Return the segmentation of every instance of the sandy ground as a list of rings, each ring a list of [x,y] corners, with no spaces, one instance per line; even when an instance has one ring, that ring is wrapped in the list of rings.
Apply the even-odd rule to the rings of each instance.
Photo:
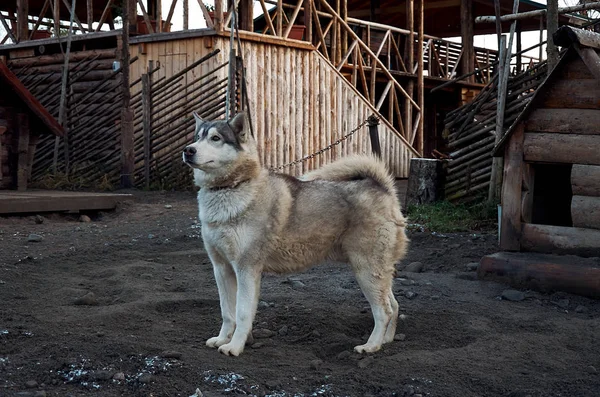
[[[397,340],[369,357],[352,353],[352,347],[365,341],[373,326],[369,308],[350,272],[344,265],[326,265],[288,277],[264,276],[255,329],[261,334],[240,358],[224,357],[203,343],[218,332],[220,317],[217,290],[196,222],[195,200],[192,193],[136,193],[136,200],[110,213],[90,214],[91,222],[79,222],[77,215],[48,215],[38,225],[34,216],[0,218],[0,396],[191,396],[198,388],[206,396],[239,395],[276,396],[523,396],[600,396],[600,302],[563,293],[545,294],[524,290],[524,300],[510,301],[499,298],[507,286],[478,280],[467,265],[496,250],[496,234],[481,232],[444,235],[414,228],[409,234],[412,241],[407,259],[400,264],[394,289],[401,308]],[[402,271],[414,261],[424,265],[421,273]],[[27,242],[31,232],[43,237],[40,242]]]

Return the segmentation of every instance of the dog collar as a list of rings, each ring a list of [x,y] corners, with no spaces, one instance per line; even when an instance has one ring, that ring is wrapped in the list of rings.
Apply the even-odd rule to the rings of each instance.
[[[213,191],[219,191],[229,189],[235,189],[239,187],[242,184],[251,180],[249,179],[245,179],[247,180],[243,180],[232,185],[226,185],[210,187],[209,186],[208,190]]]

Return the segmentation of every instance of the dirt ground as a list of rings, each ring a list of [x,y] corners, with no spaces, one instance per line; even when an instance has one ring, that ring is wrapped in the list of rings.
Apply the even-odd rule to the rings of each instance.
[[[499,298],[507,286],[478,280],[467,265],[496,250],[496,233],[438,234],[412,227],[409,255],[400,265],[394,289],[401,308],[397,340],[369,357],[352,353],[352,347],[365,341],[372,328],[372,315],[350,271],[344,265],[326,265],[289,277],[265,275],[255,328],[260,334],[239,358],[226,357],[205,346],[205,340],[218,332],[220,321],[218,297],[210,263],[204,252],[196,219],[195,199],[193,193],[137,193],[134,201],[108,213],[90,214],[91,223],[79,222],[77,215],[47,215],[39,225],[33,216],[0,218],[0,396],[192,396],[198,388],[206,396],[239,395],[278,396],[508,396],[517,397],[600,396],[600,302],[568,294],[525,291],[525,300],[510,301]],[[423,273],[403,272],[404,266],[421,261]],[[31,232],[42,236],[41,242],[27,242]]]

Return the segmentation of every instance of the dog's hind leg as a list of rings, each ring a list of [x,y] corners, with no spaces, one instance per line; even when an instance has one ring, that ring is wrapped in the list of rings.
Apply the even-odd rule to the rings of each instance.
[[[213,268],[219,294],[222,317],[223,322],[218,336],[207,339],[206,346],[215,348],[219,347],[230,342],[236,327],[235,315],[236,309],[236,301],[237,285],[236,276],[234,270],[230,264],[220,258],[218,254],[213,253],[210,257],[213,264]]]
[[[390,288],[389,293],[389,300],[391,304],[393,312],[391,320],[388,325],[385,333],[383,343],[389,343],[394,340],[397,324],[398,318],[399,306],[397,301],[393,293],[392,288]]]
[[[233,336],[230,342],[220,347],[219,352],[228,355],[237,356],[243,352],[246,341],[252,329],[252,325],[256,312],[260,290],[261,272],[261,268],[253,268],[250,266],[236,268],[237,284],[236,326]]]
[[[394,314],[397,314],[397,303],[391,294],[391,276],[383,272],[379,272],[375,266],[369,266],[369,262],[358,263],[354,259],[352,264],[356,275],[357,280],[363,292],[371,307],[374,320],[374,328],[366,344],[357,346],[353,349],[359,353],[368,353],[378,351],[383,343],[387,342],[388,332],[395,332]],[[396,304],[392,304],[392,299]]]

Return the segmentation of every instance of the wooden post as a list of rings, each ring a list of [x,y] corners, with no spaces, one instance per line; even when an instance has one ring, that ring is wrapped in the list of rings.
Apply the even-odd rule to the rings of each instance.
[[[215,0],[214,29],[218,32],[222,32],[223,30],[223,15],[222,2],[221,0],[217,0],[216,2]]]
[[[127,188],[133,187],[133,176],[135,168],[134,136],[133,132],[133,112],[130,108],[130,79],[129,30],[130,25],[124,22],[121,43],[121,56],[122,94],[121,128],[121,160],[122,164],[121,181],[122,187]],[[131,3],[125,0],[123,10],[123,21],[130,21],[130,13],[135,14],[131,7]]]
[[[29,32],[28,26],[29,0],[17,0],[17,39],[19,43],[23,41],[28,40]]]
[[[501,223],[500,248],[504,250],[516,251],[520,250],[521,221],[522,187],[523,152],[524,132],[524,124],[520,122],[513,132],[505,149],[504,182],[502,189],[502,210]]]
[[[93,0],[87,0],[86,4],[87,18],[87,22],[88,32],[93,32],[93,5]]]
[[[148,191],[150,187],[150,173],[151,153],[152,155],[151,146],[152,118],[152,107],[151,88],[150,75],[146,73],[141,76],[142,88],[142,110],[144,145],[144,173],[145,187]]]
[[[277,0],[277,8],[276,13],[277,11],[276,31],[275,35],[279,37],[281,37],[283,32],[283,1],[281,0]]]
[[[522,53],[521,55],[522,47],[522,31],[521,22],[519,21],[515,21],[516,23],[516,45],[517,57],[516,62],[517,73],[521,73],[522,65]]]
[[[544,19],[541,15],[539,21],[540,22],[539,35],[539,41],[541,44],[544,40],[543,39],[544,23]],[[538,62],[542,62],[543,56],[543,45],[540,45],[539,47]]]
[[[461,74],[467,74],[473,72],[474,68],[475,53],[474,46],[474,27],[473,4],[473,0],[461,0],[461,34],[463,53],[461,67]],[[467,81],[474,82],[474,76],[470,76]]]
[[[417,0],[418,30],[418,42],[417,55],[418,61],[417,92],[418,98],[417,102],[420,110],[420,116],[418,119],[418,124],[416,140],[416,149],[423,157],[424,135],[424,121],[425,117],[424,90],[424,63],[423,54],[424,32],[424,0]]]
[[[558,50],[557,46],[553,42],[552,36],[558,29],[558,0],[547,0],[547,24],[546,22],[547,29],[547,45],[548,67],[548,75],[549,75],[558,62],[559,56]]]
[[[60,0],[48,0],[50,1],[54,1],[53,13],[54,23],[54,33],[56,37],[60,37]]]
[[[504,118],[508,78],[508,71],[504,69],[506,65],[505,60],[507,52],[506,47],[506,37],[501,35],[500,40],[499,56],[498,71],[498,87],[497,96],[496,117],[495,140],[496,145],[499,142],[503,135]],[[494,157],[493,161],[488,194],[488,202],[494,202],[499,195],[498,188],[503,183],[500,175],[502,172],[502,158]]]
[[[129,26],[129,32],[128,36],[132,33],[138,32],[137,31],[137,11],[131,11],[133,10],[137,10],[137,0],[128,0],[129,2],[128,14]],[[123,20],[125,21],[126,20],[123,16]]]
[[[304,0],[303,4],[304,12],[304,23],[306,27],[306,40],[311,43],[312,43],[312,1],[314,0]]]
[[[407,53],[406,56],[406,63],[408,66],[408,71],[412,76],[414,65],[414,0],[407,0],[406,4],[407,26],[409,32],[406,49]],[[407,136],[412,132],[412,120],[413,110],[412,105],[409,100],[406,99],[404,109],[404,126]],[[414,79],[408,78],[406,93],[412,98],[414,94]]]
[[[183,0],[183,30],[185,31],[189,30],[189,0]]]
[[[21,113],[17,113],[17,125],[19,137],[18,138],[18,158],[17,181],[17,188],[20,192],[26,190],[27,186],[29,172],[27,168],[28,160],[28,152],[30,135],[29,122],[29,118],[27,114]]]
[[[374,115],[372,115],[368,118],[367,122],[369,129],[370,139],[372,151],[377,157],[381,158],[381,150],[379,137],[378,132],[379,118]]]

